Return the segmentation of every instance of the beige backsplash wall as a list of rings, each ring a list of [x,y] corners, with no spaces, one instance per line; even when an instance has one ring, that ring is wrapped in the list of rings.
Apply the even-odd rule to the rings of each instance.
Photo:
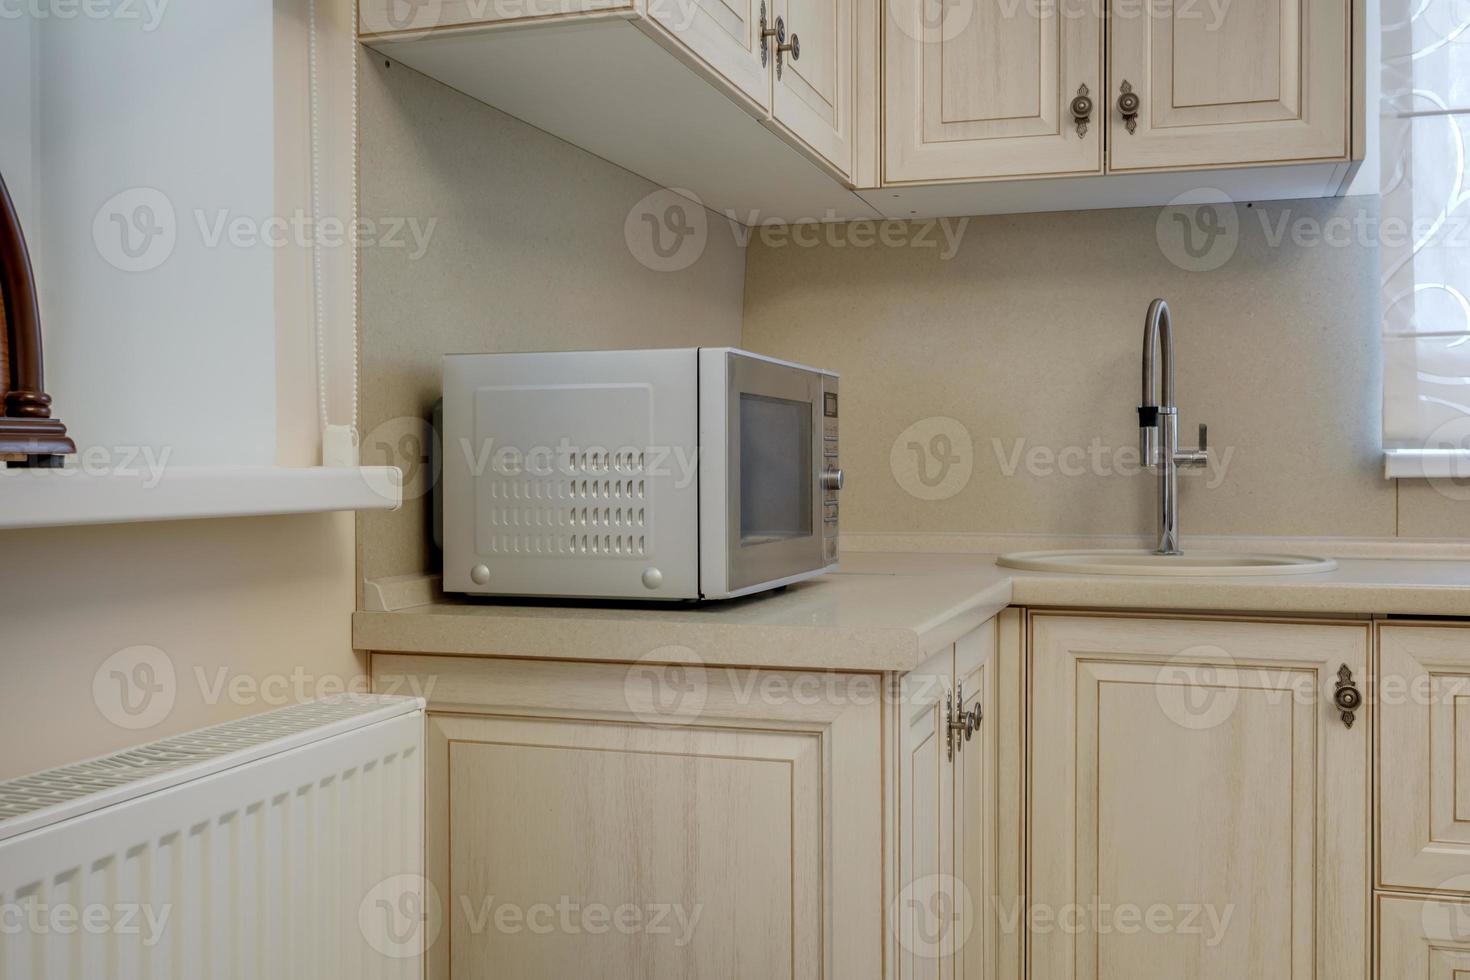
[[[935,245],[855,245],[850,226],[806,247],[779,236],[754,235],[747,254],[744,344],[761,351],[842,371],[842,460],[848,479],[842,506],[844,531],[1142,533],[1154,528],[1154,483],[1135,472],[1142,322],[1150,298],[1166,297],[1174,312],[1182,443],[1193,446],[1198,422],[1208,422],[1217,469],[1187,476],[1181,494],[1184,533],[1347,536],[1452,535],[1470,532],[1469,505],[1407,481],[1402,492],[1381,471],[1377,259],[1371,243],[1314,241],[1315,232],[1377,213],[1374,198],[1237,206],[1239,240],[1233,255],[1213,271],[1188,271],[1171,260],[1177,227],[1156,208],[971,218],[951,256],[939,228],[921,239],[922,224],[891,240],[929,240]]]
[[[400,512],[358,516],[359,569],[366,578],[421,573],[434,567],[428,536],[427,482],[422,475],[423,424],[440,389],[441,354],[448,352],[653,347],[739,343],[745,255],[733,235],[711,233],[699,259],[683,271],[656,271],[641,263],[625,241],[625,220],[657,186],[408,69],[369,52],[362,67],[361,212],[366,219],[412,219],[431,231],[425,249],[364,248],[362,252],[362,343],[361,424],[364,463],[394,462],[409,471],[408,499]]]

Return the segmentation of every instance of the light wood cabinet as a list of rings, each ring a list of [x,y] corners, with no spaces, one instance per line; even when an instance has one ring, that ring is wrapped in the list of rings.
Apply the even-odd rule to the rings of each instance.
[[[773,0],[776,16],[781,17],[787,33],[799,39],[799,58],[781,57],[777,73],[773,73],[772,120],[848,178],[852,175],[854,150],[854,87],[855,31],[854,4],[849,0]]]
[[[614,980],[654,977],[881,978],[884,931],[882,695],[880,676],[692,667],[376,655],[373,670],[378,688],[428,691],[430,710],[426,758],[428,869],[443,917],[428,958],[430,978],[594,976]]]
[[[1105,18],[1102,4],[986,3],[970,0],[886,0],[884,26],[884,183],[914,184],[1347,161],[1352,158],[1351,127],[1355,112],[1351,22],[1354,0],[1235,0],[1221,4],[1112,0]],[[1086,131],[1080,133],[1070,105],[1085,87],[1091,102]],[[904,195],[915,207],[945,199],[937,195]],[[1134,112],[1119,104],[1126,87]]]
[[[646,8],[650,19],[687,46],[689,52],[762,109],[769,110],[772,103],[771,71],[761,53],[761,16],[766,10],[765,0],[649,0]]]
[[[1463,625],[1404,625],[1382,625],[1379,630],[1379,661],[1376,694],[1379,873],[1381,886],[1470,894],[1470,627]]]
[[[1103,18],[1100,7],[1084,5],[1062,11],[1056,3],[980,3],[974,0],[884,0],[884,81],[886,181],[890,183],[929,182],[983,178],[1102,173],[1104,125],[1097,108],[1105,98],[1101,42]],[[1094,107],[1088,124],[1081,133],[1070,111],[1071,101],[1085,91]]]
[[[1348,123],[1351,104],[1350,60],[1350,6],[1347,0],[1237,0],[1216,6],[1183,2],[1140,4],[1130,0],[1114,0],[1109,32],[1110,169],[1116,172],[1145,169],[1175,169],[1347,158],[1349,151]],[[1115,103],[1125,80],[1140,100],[1134,127],[1131,132]]]
[[[1368,962],[1368,722],[1361,710],[1348,728],[1330,699],[1343,666],[1361,691],[1367,677],[1369,624],[1326,625],[1181,618],[1136,618],[1036,613],[1030,617],[1030,830],[1031,976],[1039,978],[1228,977],[1319,976],[1343,980],[1366,976]]]
[[[903,980],[984,980],[1020,976],[1020,925],[1022,672],[1020,611],[1010,610],[917,669],[899,678],[897,895],[891,920],[898,962],[894,975]]]
[[[1429,980],[1460,980],[1470,974],[1470,902],[1380,895],[1377,901],[1378,936],[1375,976],[1381,980],[1403,980],[1407,978],[1425,978]]]

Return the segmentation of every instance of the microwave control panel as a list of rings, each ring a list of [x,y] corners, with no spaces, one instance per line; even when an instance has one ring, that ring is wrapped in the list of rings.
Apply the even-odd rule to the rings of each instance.
[[[834,563],[837,559],[837,547],[839,524],[839,508],[838,493],[843,481],[840,463],[838,430],[839,402],[836,378],[828,376],[823,379],[824,384],[822,413],[823,417],[823,447],[822,474],[823,502],[823,546],[825,563]]]

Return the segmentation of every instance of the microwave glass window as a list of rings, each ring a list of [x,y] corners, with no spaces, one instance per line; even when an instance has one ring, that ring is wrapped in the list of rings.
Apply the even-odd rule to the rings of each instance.
[[[749,546],[812,535],[813,491],[812,431],[813,405],[807,402],[747,394],[740,395],[740,512],[741,545]]]

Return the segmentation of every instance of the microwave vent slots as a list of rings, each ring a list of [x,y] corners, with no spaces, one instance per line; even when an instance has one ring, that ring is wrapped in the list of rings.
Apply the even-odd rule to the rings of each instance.
[[[549,477],[509,476],[487,481],[488,505],[482,512],[488,525],[482,542],[491,555],[596,557],[614,559],[642,559],[649,556],[651,514],[644,468],[647,456],[641,451],[601,452],[575,452],[561,458],[559,472]]]

